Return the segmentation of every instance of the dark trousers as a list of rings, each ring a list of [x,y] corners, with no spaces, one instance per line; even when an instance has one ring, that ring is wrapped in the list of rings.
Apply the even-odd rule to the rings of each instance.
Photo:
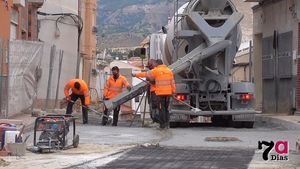
[[[159,114],[158,103],[158,99],[155,93],[156,92],[150,92],[149,102],[150,106],[150,116],[153,122],[155,122],[159,123]]]
[[[160,119],[159,120],[160,124],[160,128],[165,128],[169,126],[169,109],[168,111],[170,100],[170,96],[157,96],[158,103],[159,115]]]
[[[114,110],[113,117],[113,121],[112,125],[115,126],[117,126],[120,109],[120,106],[116,107]],[[108,112],[107,108],[105,108],[104,113],[105,116],[103,116],[102,123],[102,125],[106,125],[108,121],[107,115],[108,117]]]
[[[66,114],[72,114],[72,110],[74,103],[72,103],[75,102],[76,102],[77,99],[80,98],[81,102],[82,105],[86,106],[85,103],[85,99],[84,95],[80,95],[72,94],[69,96],[71,97],[71,101],[74,101],[68,103],[67,110]],[[88,123],[88,112],[87,108],[86,108],[82,106],[82,111],[83,124],[84,124]]]

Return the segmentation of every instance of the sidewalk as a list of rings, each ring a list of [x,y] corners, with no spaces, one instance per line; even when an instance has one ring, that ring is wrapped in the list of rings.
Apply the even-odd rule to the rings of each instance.
[[[265,114],[260,114],[262,115],[257,115],[256,118],[258,120],[264,121],[269,123],[273,123],[281,125],[287,128],[287,129],[294,130],[300,130],[300,116],[290,115],[283,115]]]

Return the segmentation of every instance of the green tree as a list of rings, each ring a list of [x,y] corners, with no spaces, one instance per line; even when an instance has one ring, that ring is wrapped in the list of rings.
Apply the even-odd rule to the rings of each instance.
[[[134,52],[136,52],[134,50],[130,50],[128,54],[128,58],[134,57],[135,56]]]

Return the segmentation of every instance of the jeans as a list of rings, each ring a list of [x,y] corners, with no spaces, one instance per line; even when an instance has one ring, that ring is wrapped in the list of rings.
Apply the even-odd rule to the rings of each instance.
[[[157,96],[158,103],[159,117],[160,128],[165,128],[169,126],[169,109],[168,111],[170,100],[170,96]]]
[[[159,123],[159,114],[158,105],[159,101],[158,103],[158,98],[156,94],[154,93],[156,92],[152,92],[151,91],[149,100],[150,108],[150,115],[153,122],[155,122]]]
[[[70,96],[71,97],[71,101],[72,101],[74,102],[69,102],[67,108],[67,110],[66,114],[72,114],[72,109],[74,104],[78,98],[80,98],[82,105],[86,106],[85,103],[85,99],[84,95],[77,95],[72,93]],[[86,108],[82,106],[82,112],[83,124],[89,123],[88,122],[88,112],[87,108]]]

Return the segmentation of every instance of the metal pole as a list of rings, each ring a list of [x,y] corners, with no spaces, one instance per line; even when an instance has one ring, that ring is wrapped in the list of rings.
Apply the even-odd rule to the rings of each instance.
[[[76,72],[76,76],[77,80],[79,78],[80,70],[81,57],[80,50],[80,40],[82,31],[80,27],[80,25],[78,25],[78,35],[77,39],[78,37],[77,42],[77,57]],[[80,19],[81,17],[81,2],[83,1],[79,0],[78,1],[78,15]]]
[[[138,110],[141,104],[142,100],[139,102],[139,103],[137,108],[134,114],[134,116],[131,122],[130,127],[131,127],[134,121]],[[144,97],[145,93],[145,91],[142,96],[142,99]]]
[[[78,46],[77,56],[77,60],[76,71],[76,78],[79,78],[79,74],[80,68],[81,58],[79,48]]]
[[[8,62],[7,66],[8,64],[7,69],[7,81],[6,85],[7,91],[6,89],[7,99],[6,97],[7,101],[6,106],[6,111],[5,118],[8,118],[9,110],[9,97],[10,99],[9,90],[9,83],[10,77],[9,79],[10,73],[9,74],[10,69],[9,66],[10,68],[10,42],[8,39],[7,44],[7,48],[6,46],[7,52],[7,57],[6,55],[7,59],[7,64]]]
[[[252,59],[252,41],[250,41],[249,47],[250,45],[249,50],[249,82],[253,82],[252,79],[252,62],[253,64]]]
[[[144,105],[143,118],[142,123],[142,127],[146,126],[144,125],[145,119],[145,114],[146,110],[147,98],[149,98],[145,96],[144,99],[145,100]]]
[[[49,105],[50,96],[51,88],[52,76],[53,68],[53,64],[56,50],[56,46],[54,44],[51,48],[50,57],[50,62],[49,71],[48,82],[47,91],[46,104],[45,109],[47,109]]]
[[[60,82],[61,73],[63,58],[64,52],[61,50],[60,49],[59,62],[59,66],[58,75],[58,79],[56,91],[55,106],[56,108],[57,106],[58,101],[58,97]]]

